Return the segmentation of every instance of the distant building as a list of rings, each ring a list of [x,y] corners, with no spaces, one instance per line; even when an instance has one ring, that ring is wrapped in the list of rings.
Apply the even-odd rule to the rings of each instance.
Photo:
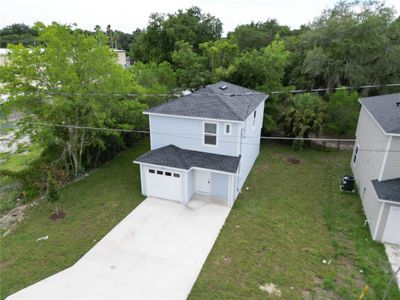
[[[1,66],[5,65],[7,58],[7,56],[10,52],[10,50],[6,48],[0,48],[0,66]]]
[[[352,169],[357,183],[363,206],[371,233],[373,239],[377,241],[391,243],[400,245],[400,93],[364,98],[360,99],[361,109],[356,134],[357,141],[355,144],[351,164]]]
[[[118,63],[124,67],[128,67],[130,66],[130,62],[126,55],[126,51],[121,49],[112,49],[117,53],[118,57]]]

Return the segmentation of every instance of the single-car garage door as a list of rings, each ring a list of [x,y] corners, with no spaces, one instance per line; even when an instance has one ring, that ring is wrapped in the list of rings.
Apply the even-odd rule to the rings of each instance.
[[[148,168],[146,173],[147,179],[147,195],[160,198],[177,201],[181,202],[182,188],[182,181],[181,174],[179,173],[168,170],[163,170],[152,168]]]
[[[400,244],[400,207],[391,206],[389,212],[382,240],[384,242],[391,243]]]

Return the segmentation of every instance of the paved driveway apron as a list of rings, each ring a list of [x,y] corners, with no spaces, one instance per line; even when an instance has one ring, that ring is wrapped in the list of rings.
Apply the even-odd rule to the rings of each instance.
[[[22,290],[8,297],[7,299],[117,299],[186,299],[230,211],[228,207],[213,201],[201,200],[193,200],[186,207],[175,202],[152,198],[147,198],[76,263],[71,267]]]

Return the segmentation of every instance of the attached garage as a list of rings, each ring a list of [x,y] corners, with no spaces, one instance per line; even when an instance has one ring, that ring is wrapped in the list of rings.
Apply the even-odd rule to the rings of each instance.
[[[155,149],[148,152],[137,158],[134,163],[140,164],[142,195],[171,200],[186,204],[197,195],[202,195],[207,197],[225,199],[228,206],[232,206],[235,198],[235,193],[237,172],[240,160],[240,156],[236,157],[182,149],[172,145]]]
[[[148,167],[143,175],[147,177],[145,178],[147,194],[149,196],[151,196],[180,202],[182,198],[182,178],[181,173],[175,172],[171,170],[160,169]]]

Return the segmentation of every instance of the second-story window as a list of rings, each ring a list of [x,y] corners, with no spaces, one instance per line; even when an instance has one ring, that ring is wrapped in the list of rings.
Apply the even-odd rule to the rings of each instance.
[[[256,115],[256,111],[257,113],[256,109],[253,114],[253,129],[255,127]]]
[[[205,124],[204,122],[204,144],[209,145],[217,145],[217,123],[210,123],[206,122]]]

